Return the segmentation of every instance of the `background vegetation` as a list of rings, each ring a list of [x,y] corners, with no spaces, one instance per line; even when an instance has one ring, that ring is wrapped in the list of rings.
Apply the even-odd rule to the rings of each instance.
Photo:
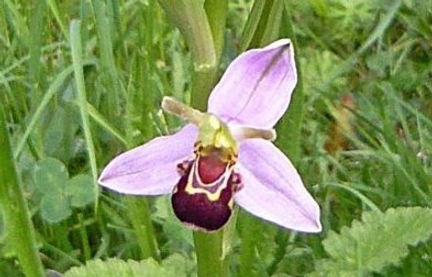
[[[228,270],[232,276],[392,276],[430,276],[432,269],[432,213],[429,209],[432,199],[432,2],[419,0],[307,0],[281,1],[281,13],[276,25],[267,27],[275,37],[295,36],[295,47],[302,80],[296,92],[301,105],[296,104],[278,125],[278,144],[295,163],[306,185],[322,208],[323,232],[317,235],[300,234],[288,231],[240,212],[228,259]],[[187,102],[191,99],[193,63],[186,42],[156,1],[111,0],[105,1],[34,1],[4,0],[0,5],[0,99],[17,172],[35,231],[38,254],[45,268],[64,273],[72,267],[82,266],[91,260],[113,258],[143,260],[145,244],[140,238],[138,225],[131,213],[139,214],[143,205],[99,188],[94,181],[101,169],[117,154],[161,134],[168,134],[182,123],[161,113],[159,106],[162,95],[172,95]],[[134,266],[149,276],[195,275],[195,254],[192,233],[178,222],[171,211],[168,196],[148,199],[156,239],[157,255]],[[245,49],[245,27],[261,20],[250,17],[253,0],[229,1],[219,77],[230,61]],[[12,229],[5,215],[0,218],[0,276],[22,276],[20,266],[16,261],[17,249],[10,238],[23,230]],[[290,118],[295,118],[300,129],[300,148],[292,141],[296,139]],[[3,183],[9,171],[3,163],[0,170]],[[254,1],[265,3],[266,7],[276,7],[277,1]],[[82,273],[69,272],[67,276],[87,276]],[[79,19],[81,26],[71,24],[73,19]],[[101,270],[107,269],[107,263],[101,263]],[[270,19],[274,10],[267,10]]]

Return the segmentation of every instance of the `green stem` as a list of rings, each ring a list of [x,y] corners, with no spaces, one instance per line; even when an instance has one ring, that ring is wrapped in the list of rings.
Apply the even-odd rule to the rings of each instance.
[[[215,233],[206,233],[198,231],[193,232],[195,249],[197,257],[198,277],[218,277],[227,276],[225,270],[225,259],[223,251],[223,229]],[[194,77],[194,84],[192,90],[191,105],[196,108],[203,111],[207,110],[207,100],[210,92],[214,85],[214,81],[216,76],[216,67],[211,70],[201,71],[196,71]]]
[[[207,111],[207,104],[208,98],[212,88],[214,87],[214,81],[216,78],[216,71],[210,71],[204,70],[202,71],[196,71],[193,77],[192,93],[191,98],[191,106],[202,111]]]
[[[223,229],[214,233],[206,233],[198,231],[193,231],[194,239],[195,249],[197,257],[198,269],[197,277],[218,277],[227,276],[225,271],[226,271],[224,260],[223,251]]]
[[[217,68],[217,58],[216,49],[212,33],[203,4],[199,1],[193,0],[157,0],[165,11],[168,17],[172,22],[179,29],[186,41],[192,54],[194,66],[194,73],[191,100],[195,108],[206,110],[208,96],[215,83]]]
[[[174,24],[182,33],[191,51],[194,62],[194,71],[191,101],[191,105],[195,108],[204,111],[207,109],[207,102],[209,94],[214,86],[217,72],[218,60],[222,51],[225,20],[226,17],[227,1],[218,1],[206,0],[205,10],[201,1],[191,0],[159,0],[160,5],[164,8],[168,16]],[[215,277],[226,276],[223,249],[223,230],[213,233],[194,232],[194,241],[197,258],[198,277]]]
[[[180,30],[192,52],[195,66],[195,70],[202,68],[212,68],[216,66],[216,53],[212,34],[203,5],[199,1],[193,0],[158,0],[159,3],[165,11],[168,17],[176,27]]]
[[[2,207],[5,222],[6,230],[8,230],[8,237],[12,244],[24,273],[27,277],[41,277],[45,276],[43,267],[38,255],[34,228],[30,219],[30,216],[16,170],[15,162],[12,155],[6,121],[2,105],[0,105],[0,166],[1,170],[0,177],[0,203]]]

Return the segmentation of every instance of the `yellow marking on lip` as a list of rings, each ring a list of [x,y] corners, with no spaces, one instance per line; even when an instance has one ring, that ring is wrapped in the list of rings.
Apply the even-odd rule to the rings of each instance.
[[[231,210],[233,208],[234,204],[234,197],[231,197],[231,198],[228,203],[228,206]]]
[[[221,193],[223,189],[227,188],[230,176],[234,167],[227,165],[227,169],[221,177],[215,181],[209,184],[203,184],[197,171],[195,170],[198,163],[196,159],[190,171],[185,189],[185,192],[191,195],[193,194],[200,193],[206,194],[207,197],[210,201],[214,202],[219,200]],[[217,189],[214,193],[209,191],[204,187],[211,187],[215,185],[219,182],[221,178],[225,178],[223,182]],[[193,184],[194,176],[197,180],[204,188],[194,187]]]

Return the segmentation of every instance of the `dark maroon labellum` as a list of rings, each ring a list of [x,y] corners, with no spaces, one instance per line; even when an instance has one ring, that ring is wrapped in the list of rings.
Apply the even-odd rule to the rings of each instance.
[[[234,162],[223,162],[216,150],[205,156],[197,155],[195,160],[183,163],[179,165],[179,171],[182,175],[174,190],[172,197],[172,204],[174,212],[179,219],[184,223],[191,226],[196,229],[207,231],[214,231],[219,229],[225,225],[232,214],[233,200],[234,193],[238,191],[240,187],[240,178],[238,174],[233,172]]]

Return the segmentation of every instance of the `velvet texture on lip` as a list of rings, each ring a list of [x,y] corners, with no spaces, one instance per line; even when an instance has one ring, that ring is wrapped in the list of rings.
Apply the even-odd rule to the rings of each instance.
[[[126,152],[113,159],[103,171],[98,182],[103,186],[121,193],[140,195],[172,194],[173,207],[177,217],[188,225],[203,230],[216,230],[224,225],[230,216],[233,203],[256,216],[286,228],[304,232],[317,232],[321,231],[319,206],[307,191],[297,171],[289,160],[270,140],[274,138],[273,127],[288,108],[291,96],[297,81],[297,76],[292,45],[289,39],[281,39],[263,48],[250,50],[242,54],[233,61],[209,97],[207,113],[181,107],[168,111],[188,119],[190,123],[173,135],[158,137],[143,145]]]

